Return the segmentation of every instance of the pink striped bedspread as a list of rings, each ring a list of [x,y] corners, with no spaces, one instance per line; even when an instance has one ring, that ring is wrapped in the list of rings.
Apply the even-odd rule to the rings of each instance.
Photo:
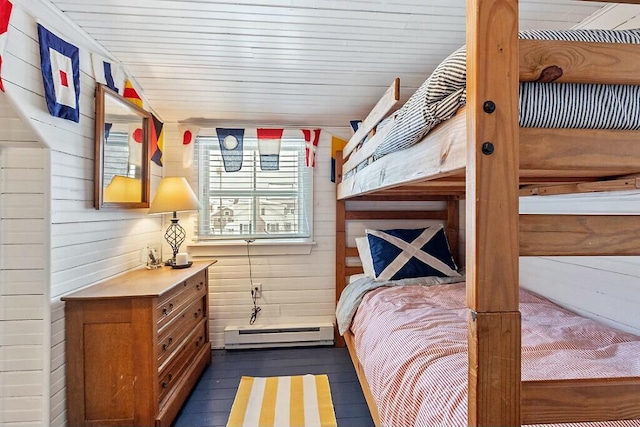
[[[355,339],[355,347],[379,410],[382,424],[386,427],[433,426],[467,426],[467,314],[464,283],[428,287],[414,286],[377,288],[365,295],[351,326]],[[640,337],[619,331],[578,316],[532,293],[520,290],[520,308],[522,315],[522,380],[640,376]],[[610,422],[561,424],[565,426],[640,426],[640,420]]]

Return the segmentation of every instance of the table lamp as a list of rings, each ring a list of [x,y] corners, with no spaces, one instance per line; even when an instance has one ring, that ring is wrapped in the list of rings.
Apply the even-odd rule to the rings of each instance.
[[[184,177],[165,177],[160,182],[148,213],[151,214],[156,214],[173,212],[171,223],[167,229],[164,236],[167,242],[172,249],[173,253],[171,260],[167,261],[166,265],[176,266],[176,256],[179,251],[180,245],[184,242],[186,235],[185,229],[178,224],[177,211],[191,211],[200,209],[200,204],[195,194]]]

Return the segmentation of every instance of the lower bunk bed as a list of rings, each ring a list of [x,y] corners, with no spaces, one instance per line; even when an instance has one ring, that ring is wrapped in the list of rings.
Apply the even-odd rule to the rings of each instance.
[[[377,418],[376,425],[391,426],[467,426],[467,312],[464,283],[420,286],[420,279],[398,286],[381,286],[368,292],[361,302],[345,339],[368,394],[372,416]],[[605,381],[624,381],[630,377],[640,376],[640,337],[617,331],[571,313],[532,293],[521,289],[520,306],[522,317],[522,380],[541,382],[558,379],[601,378]],[[535,400],[545,396],[529,396],[524,391],[522,420],[524,424],[555,422],[558,414],[536,412]],[[619,421],[569,424],[575,426],[640,426],[640,419]],[[587,405],[576,408],[583,420],[588,421],[593,415]],[[640,402],[627,402],[631,412]]]
[[[365,196],[355,200],[373,200],[377,210],[364,210],[361,205],[352,210],[342,201],[338,201],[337,224],[336,275],[338,304],[336,314],[339,333],[343,335],[376,426],[467,426],[468,370],[468,315],[464,270],[458,271],[455,261],[458,257],[458,197],[430,196],[446,207],[435,211],[410,211],[400,207],[402,196]],[[519,308],[522,315],[521,404],[523,424],[621,427],[640,426],[640,337],[616,330],[572,313],[529,291],[520,289]],[[381,235],[412,254],[434,268],[449,273],[423,277],[408,277],[393,260],[403,250],[389,251],[374,242]],[[399,230],[366,230],[365,241],[356,239],[357,247],[347,244],[348,222],[356,220],[361,227],[367,220],[402,218]],[[419,248],[395,240],[415,241],[423,234],[436,235],[442,229],[450,243],[444,254],[439,243],[422,242],[418,244],[427,255],[421,254]],[[439,221],[443,224],[407,230],[407,220],[420,218]],[[346,286],[346,277],[363,271],[368,275],[360,274]],[[382,201],[392,201],[394,211],[385,209]],[[605,412],[601,411],[607,400],[616,402]],[[354,258],[360,258],[362,266],[349,266]],[[558,383],[564,381],[566,388],[557,388]],[[573,385],[589,385],[589,389]],[[414,270],[408,276],[421,273]]]

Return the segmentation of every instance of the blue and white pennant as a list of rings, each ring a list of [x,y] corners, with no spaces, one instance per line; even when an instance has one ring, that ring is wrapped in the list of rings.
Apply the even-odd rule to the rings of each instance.
[[[120,93],[124,85],[124,77],[121,72],[121,68],[119,64],[115,64],[98,54],[92,53],[91,56],[94,75],[96,82],[104,85],[115,91]]]

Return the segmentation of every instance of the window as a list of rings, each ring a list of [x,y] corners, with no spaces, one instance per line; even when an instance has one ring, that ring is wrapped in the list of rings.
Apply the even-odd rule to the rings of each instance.
[[[263,171],[260,166],[260,157],[256,138],[245,136],[243,140],[243,159],[242,168],[236,172],[226,172],[217,136],[198,136],[196,144],[196,160],[198,165],[200,200],[203,207],[199,213],[198,230],[198,240],[235,239],[291,239],[310,240],[312,236],[312,186],[313,169],[305,167],[305,142],[302,135],[298,138],[287,138],[286,133],[282,140],[279,161],[279,171]]]
[[[128,132],[119,130],[112,129],[109,133],[109,138],[105,141],[104,150],[105,150],[104,157],[103,172],[104,186],[108,185],[116,175],[131,177],[136,177],[140,172],[140,167],[130,163],[128,158],[129,154],[129,149]]]

